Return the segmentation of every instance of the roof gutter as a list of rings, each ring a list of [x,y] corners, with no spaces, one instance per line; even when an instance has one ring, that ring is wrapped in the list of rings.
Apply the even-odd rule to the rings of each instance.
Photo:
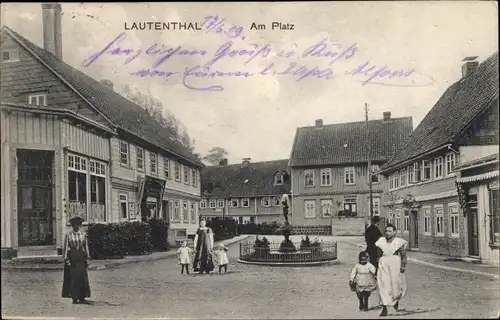
[[[394,165],[392,165],[386,168],[379,171],[378,174],[383,174],[394,170],[399,167],[410,164],[419,158],[421,158],[433,153],[441,150],[445,148],[449,148],[453,145],[450,143],[445,145],[444,145],[426,152],[422,154],[420,154],[409,159]]]
[[[116,132],[98,123],[83,117],[70,110],[59,109],[47,107],[34,107],[26,106],[21,104],[9,103],[1,103],[2,108],[5,108],[11,110],[23,111],[32,113],[37,114],[48,114],[64,116],[68,116],[104,131],[114,135],[118,134]]]

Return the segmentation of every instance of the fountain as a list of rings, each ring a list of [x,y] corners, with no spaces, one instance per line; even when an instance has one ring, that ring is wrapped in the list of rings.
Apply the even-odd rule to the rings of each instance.
[[[331,242],[320,242],[317,240],[311,243],[308,237],[300,243],[296,244],[289,239],[293,232],[293,228],[288,219],[289,209],[289,198],[287,194],[284,194],[281,199],[282,209],[285,222],[277,231],[284,236],[284,240],[280,243],[272,243],[265,237],[261,240],[258,235],[254,242],[246,242],[240,243],[240,257],[237,262],[250,264],[269,265],[316,265],[331,262],[337,259],[337,244],[335,241]]]

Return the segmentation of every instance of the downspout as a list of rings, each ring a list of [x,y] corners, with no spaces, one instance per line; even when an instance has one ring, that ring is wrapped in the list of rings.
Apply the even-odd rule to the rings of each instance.
[[[254,222],[257,222],[257,197],[255,197],[254,200],[254,213],[255,219],[256,221]]]

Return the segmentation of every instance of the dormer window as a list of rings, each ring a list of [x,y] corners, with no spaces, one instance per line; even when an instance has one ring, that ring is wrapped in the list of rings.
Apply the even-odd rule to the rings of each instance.
[[[283,179],[283,174],[279,173],[278,173],[276,174],[275,175],[275,185],[283,185],[283,183],[284,177]]]
[[[2,49],[2,62],[18,62],[19,60],[19,52],[17,48],[4,48],[6,49]]]
[[[35,93],[31,94],[28,94],[28,104],[38,106],[47,106],[47,101],[46,94],[44,93]]]

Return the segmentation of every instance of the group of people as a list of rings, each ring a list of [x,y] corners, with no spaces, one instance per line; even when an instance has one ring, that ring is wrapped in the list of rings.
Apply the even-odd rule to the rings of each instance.
[[[87,236],[80,229],[84,220],[80,217],[72,217],[69,221],[73,229],[65,235],[63,250],[64,266],[62,296],[64,298],[71,298],[74,304],[91,304],[87,299],[91,294],[87,269],[90,258]],[[224,268],[224,273],[227,273],[228,258],[227,255],[228,248],[222,244],[220,244],[214,248],[214,239],[212,230],[206,226],[206,221],[201,219],[199,228],[196,233],[194,241],[195,249],[188,248],[186,242],[183,242],[182,247],[178,249],[177,253],[182,275],[185,269],[188,275],[191,262],[191,256],[194,255],[193,270],[202,274],[209,274],[214,268],[212,253],[216,258],[216,262],[219,268],[219,274]]]
[[[214,247],[214,239],[212,230],[206,226],[206,222],[203,218],[200,221],[200,226],[196,233],[194,240],[195,249],[194,250],[188,247],[186,241],[183,242],[181,247],[177,251],[178,260],[181,267],[181,275],[186,269],[186,273],[189,274],[189,266],[191,263],[191,257],[194,255],[193,269],[200,274],[209,273],[214,270],[214,264],[212,254],[215,254],[216,262],[219,268],[219,273],[221,273],[224,267],[224,273],[227,273],[228,258],[227,255],[228,248],[221,243],[217,246]]]
[[[370,296],[373,291],[378,290],[382,304],[382,311],[380,316],[388,316],[388,307],[392,306],[396,311],[399,310],[399,302],[402,297],[406,295],[407,288],[405,271],[407,262],[406,250],[407,248],[407,241],[396,236],[396,229],[394,225],[388,224],[385,229],[385,236],[383,236],[377,225],[380,221],[379,217],[373,217],[371,224],[365,231],[365,238],[367,245],[366,250],[359,253],[358,259],[358,263],[352,268],[349,283],[352,291],[355,291],[359,301],[359,309],[363,311],[368,311],[368,301]]]

